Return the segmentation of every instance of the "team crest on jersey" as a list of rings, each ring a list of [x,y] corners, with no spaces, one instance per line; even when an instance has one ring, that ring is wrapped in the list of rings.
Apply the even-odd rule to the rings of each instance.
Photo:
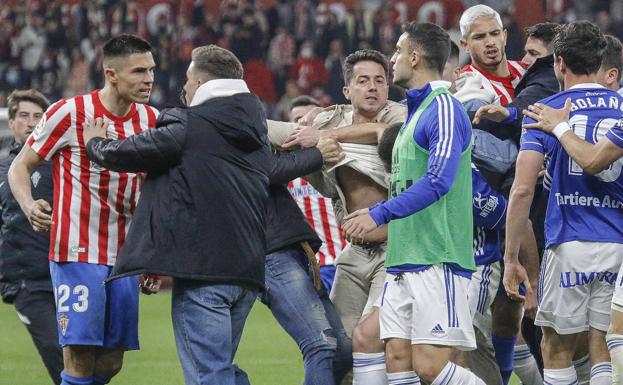
[[[31,180],[34,187],[36,188],[41,178],[41,174],[37,171],[35,171],[31,176]]]
[[[65,336],[66,334],[67,329],[69,321],[69,319],[65,314],[61,314],[61,315],[58,322],[61,330],[62,335]]]

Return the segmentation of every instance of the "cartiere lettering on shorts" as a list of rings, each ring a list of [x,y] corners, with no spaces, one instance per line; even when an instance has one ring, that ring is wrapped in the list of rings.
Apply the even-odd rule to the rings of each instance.
[[[618,273],[614,273],[609,271],[597,272],[566,271],[560,273],[560,288],[570,288],[587,285],[595,281],[605,282],[613,286],[617,281]]]

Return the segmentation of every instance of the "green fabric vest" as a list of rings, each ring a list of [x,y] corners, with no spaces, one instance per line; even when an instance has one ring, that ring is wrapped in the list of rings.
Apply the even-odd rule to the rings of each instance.
[[[460,165],[454,182],[449,192],[436,202],[420,211],[405,218],[393,220],[389,223],[388,234],[388,251],[385,265],[389,268],[406,264],[433,265],[443,263],[455,263],[466,269],[475,271],[475,263],[473,253],[472,185],[471,170],[471,144],[461,155]],[[419,119],[437,95],[449,92],[443,86],[433,90],[426,98],[400,132],[394,145],[392,156],[392,171],[389,198],[393,198],[410,186],[427,172],[429,156],[429,152],[417,144],[413,137]]]

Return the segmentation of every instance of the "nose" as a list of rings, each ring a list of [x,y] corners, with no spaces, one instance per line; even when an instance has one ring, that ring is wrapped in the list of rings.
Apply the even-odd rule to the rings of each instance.
[[[28,121],[27,123],[29,127],[35,127],[39,121],[40,119],[40,118],[33,115],[32,115],[28,117]]]
[[[149,70],[151,71],[148,71],[145,79],[145,83],[152,84],[154,82],[154,78],[155,74],[154,75],[154,70]]]

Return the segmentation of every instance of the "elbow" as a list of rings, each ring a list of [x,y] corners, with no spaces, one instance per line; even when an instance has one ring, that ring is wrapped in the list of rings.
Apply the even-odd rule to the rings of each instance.
[[[593,160],[584,166],[582,166],[582,169],[586,172],[591,175],[595,175],[599,173],[609,166],[608,165],[604,165],[599,163],[594,160]]]
[[[509,200],[516,200],[520,199],[521,200],[532,199],[532,198],[534,194],[534,186],[522,185],[518,185],[520,186],[513,186],[511,190]]]

